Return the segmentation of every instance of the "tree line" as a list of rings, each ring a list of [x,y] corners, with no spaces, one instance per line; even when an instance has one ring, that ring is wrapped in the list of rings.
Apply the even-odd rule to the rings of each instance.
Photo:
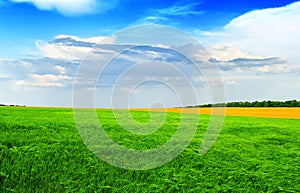
[[[277,101],[266,100],[262,101],[257,101],[251,102],[247,101],[235,102],[229,102],[225,104],[220,103],[218,104],[208,104],[192,106],[187,106],[187,108],[200,107],[215,107],[220,106],[225,107],[223,106],[230,107],[300,107],[300,101],[295,100],[281,101]]]
[[[0,104],[0,107],[6,107],[4,106],[15,107],[25,107],[25,105],[10,105]]]

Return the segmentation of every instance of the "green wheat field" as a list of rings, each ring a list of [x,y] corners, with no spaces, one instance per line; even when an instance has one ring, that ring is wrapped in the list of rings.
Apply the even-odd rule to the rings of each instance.
[[[0,107],[0,192],[122,192],[240,192],[300,192],[300,119],[266,118],[227,116],[219,138],[211,149],[204,155],[200,155],[198,151],[210,119],[210,115],[200,115],[199,127],[193,139],[187,148],[174,160],[160,167],[149,170],[129,170],[117,168],[106,163],[93,154],[86,146],[80,136],[75,124],[72,109],[68,108],[40,108],[18,107]],[[123,146],[134,149],[151,149],[163,144],[171,137],[177,127],[180,116],[176,113],[168,113],[165,123],[158,132],[145,136],[136,136],[123,130],[116,121],[111,110],[98,110],[97,113],[105,130],[111,138]],[[147,122],[150,118],[149,112],[132,111],[132,115],[136,121]]]

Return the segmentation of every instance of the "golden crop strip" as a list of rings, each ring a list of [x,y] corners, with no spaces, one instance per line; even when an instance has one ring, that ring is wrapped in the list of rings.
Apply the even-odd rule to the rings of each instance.
[[[249,107],[245,108],[235,107],[227,107],[226,110],[226,115],[229,116],[248,116],[261,117],[282,118],[293,118],[300,119],[300,108],[296,107],[289,108],[281,107],[274,108],[266,107],[258,108],[260,107]],[[162,108],[151,109],[145,108],[140,108],[138,109],[131,109],[134,110],[152,111],[163,112],[175,112],[194,113],[207,114],[211,114],[212,110],[212,108],[183,108],[185,109],[179,108],[168,108],[164,109]]]

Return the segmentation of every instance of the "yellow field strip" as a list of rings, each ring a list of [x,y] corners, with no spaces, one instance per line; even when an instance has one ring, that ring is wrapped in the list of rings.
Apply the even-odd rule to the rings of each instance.
[[[291,118],[300,119],[300,108],[298,107],[243,107],[227,107],[226,110],[226,115],[229,116],[249,116],[260,117],[281,118]],[[150,111],[163,112],[168,111],[166,112],[188,113],[192,113],[211,114],[212,112],[212,108],[208,108],[204,107],[206,108],[150,108],[152,109],[146,108],[131,108],[130,110]],[[219,108],[223,110],[218,110],[218,108],[214,108],[216,109],[215,114],[221,113],[225,109],[223,108]],[[96,108],[106,110],[111,108]],[[34,107],[37,108],[48,108],[46,107]],[[53,107],[47,107],[50,108],[55,108]],[[125,109],[119,109],[122,110],[127,110]],[[62,107],[60,108],[64,108],[66,107]]]
[[[252,107],[245,108],[241,108],[229,107],[227,108],[226,109],[226,115],[229,116],[248,116],[261,117],[282,118],[293,118],[300,119],[300,108],[297,107],[289,108],[282,107],[278,108],[269,108],[271,107],[265,108],[260,108],[256,107],[250,108]],[[138,109],[131,109],[133,110],[152,111],[163,112],[167,111],[168,112],[173,112],[196,113],[207,114],[211,114],[212,110],[212,108],[184,108],[184,110],[180,108],[168,108],[164,109],[162,108],[152,109],[144,108],[140,108]]]

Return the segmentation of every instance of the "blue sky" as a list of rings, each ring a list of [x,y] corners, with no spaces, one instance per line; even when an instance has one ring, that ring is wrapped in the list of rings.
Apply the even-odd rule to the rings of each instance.
[[[7,91],[0,94],[0,103],[12,104],[68,106],[72,105],[72,83],[81,61],[88,52],[92,45],[101,44],[101,40],[115,32],[124,28],[146,24],[160,24],[175,27],[197,38],[209,53],[214,64],[218,65],[225,84],[227,101],[245,100],[279,100],[300,99],[299,85],[300,59],[298,52],[300,45],[299,22],[300,2],[288,0],[274,1],[255,1],[251,0],[235,1],[208,0],[162,1],[156,0],[142,1],[136,0],[110,1],[88,0],[51,0],[47,1],[39,0],[0,0],[0,86]],[[159,100],[140,94],[140,102],[137,98],[132,106],[149,106],[152,100]],[[164,98],[166,106],[178,105],[176,100]],[[156,92],[168,97],[167,91],[161,88]],[[207,95],[200,103],[212,102]],[[108,91],[106,96],[98,95],[108,101],[110,95]],[[111,106],[106,101],[99,106]],[[112,40],[105,44],[116,44]],[[110,47],[105,51],[112,51]]]

